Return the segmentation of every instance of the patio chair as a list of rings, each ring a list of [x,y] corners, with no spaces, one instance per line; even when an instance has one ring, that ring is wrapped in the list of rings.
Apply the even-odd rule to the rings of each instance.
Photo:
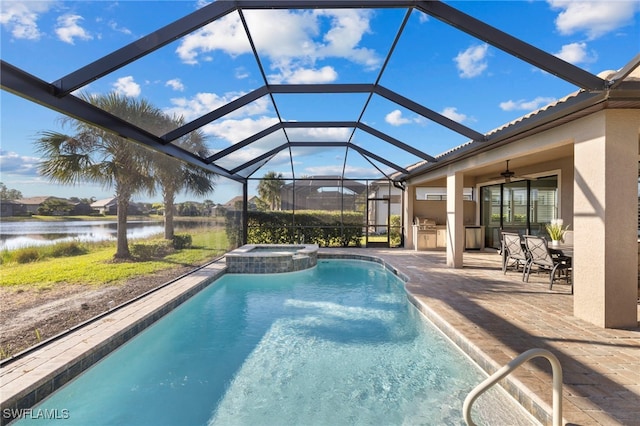
[[[505,275],[508,268],[513,268],[517,271],[522,267],[523,276],[522,278],[524,282],[528,261],[528,257],[526,252],[523,247],[522,240],[518,233],[506,232],[502,232],[503,272]]]
[[[567,283],[571,285],[571,292],[573,295],[573,288],[571,276],[572,269],[571,262],[571,258],[566,256],[552,256],[547,244],[547,240],[543,237],[528,235],[524,235],[525,247],[529,257],[528,265],[525,269],[525,281],[528,281],[532,267],[536,266],[539,272],[548,272],[550,275],[550,291],[553,287],[553,284],[556,279],[561,279],[563,275],[566,279]]]

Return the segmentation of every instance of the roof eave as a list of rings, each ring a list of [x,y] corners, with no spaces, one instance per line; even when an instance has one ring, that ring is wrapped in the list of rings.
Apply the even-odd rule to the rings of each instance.
[[[437,162],[424,164],[413,169],[403,180],[408,180],[445,167],[453,163],[485,151],[489,151],[506,144],[547,130],[564,124],[568,121],[611,107],[607,102],[610,98],[610,92],[594,92],[580,91],[564,100],[562,104],[544,108],[529,116],[497,130],[486,134],[487,139],[483,142],[474,141],[455,148],[442,155],[437,157]],[[640,92],[634,90],[628,94],[633,94],[633,99],[640,101]],[[618,90],[613,100],[619,99],[622,92]]]

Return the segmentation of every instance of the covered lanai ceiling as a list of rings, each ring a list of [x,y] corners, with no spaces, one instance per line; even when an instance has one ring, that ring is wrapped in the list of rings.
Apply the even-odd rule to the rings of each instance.
[[[638,55],[606,79],[571,64],[527,42],[522,28],[522,39],[497,28],[510,27],[509,23],[491,22],[491,16],[473,17],[471,12],[482,14],[477,2],[458,3],[469,12],[439,1],[381,0],[242,0],[213,2],[170,23],[147,29],[144,17],[140,17],[140,31],[148,34],[112,52],[101,52],[97,59],[83,58],[88,63],[61,76],[38,76],[2,59],[1,88],[55,110],[112,131],[124,137],[238,181],[259,177],[271,170],[290,178],[322,175],[341,176],[346,179],[392,179],[398,182],[447,158],[446,152],[453,146],[493,146],[556,119],[608,102],[625,101],[629,91],[623,80],[638,64]],[[200,101],[184,124],[164,134],[156,134],[92,106],[77,96],[78,91],[94,92],[112,76],[136,73],[152,79],[169,79],[174,74],[186,81],[194,69],[206,69],[208,78],[190,79],[191,102]],[[507,120],[492,118],[501,100],[521,99],[521,90],[533,77],[544,79],[541,96],[552,93],[559,97],[578,90],[578,94],[557,104],[550,110],[501,128]],[[466,77],[451,59],[451,68],[435,67],[430,59],[444,55],[462,60],[460,55],[473,49],[491,49],[492,61],[501,64],[506,73],[492,77],[502,80],[503,93],[487,89],[481,80]],[[175,143],[181,136],[198,129],[207,134],[207,153],[188,152]],[[288,42],[291,35],[287,30],[293,21],[303,21],[312,37],[296,45]],[[441,84],[442,73],[461,73],[456,86]],[[486,99],[485,107],[471,111],[464,108],[468,99]],[[164,108],[173,113],[182,101],[167,99]],[[166,63],[165,67],[150,66],[150,58]],[[348,30],[359,25],[367,27],[356,35]],[[513,111],[510,120],[514,120],[523,112]],[[405,124],[419,129],[408,133]],[[205,96],[215,97],[214,102],[205,102]]]

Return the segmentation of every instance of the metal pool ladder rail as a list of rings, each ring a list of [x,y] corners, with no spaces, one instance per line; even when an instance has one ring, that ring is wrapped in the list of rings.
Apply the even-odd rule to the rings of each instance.
[[[546,349],[535,348],[524,352],[498,370],[477,386],[469,393],[464,402],[463,407],[463,414],[465,422],[469,426],[476,426],[471,417],[471,408],[476,399],[483,393],[522,364],[531,359],[538,357],[543,357],[549,360],[552,368],[553,392],[553,405],[552,422],[553,426],[562,426],[562,369],[559,361],[555,355]]]

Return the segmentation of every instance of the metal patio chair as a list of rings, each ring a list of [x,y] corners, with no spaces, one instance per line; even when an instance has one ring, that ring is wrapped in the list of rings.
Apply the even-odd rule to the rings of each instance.
[[[553,287],[554,280],[564,278],[571,287],[571,293],[573,293],[571,258],[566,256],[552,256],[547,244],[547,240],[543,237],[528,235],[524,235],[525,247],[529,257],[528,264],[525,270],[525,281],[528,281],[532,267],[536,266],[539,272],[548,272],[550,275],[550,291]]]
[[[502,232],[502,238],[503,272],[505,275],[508,268],[512,268],[517,271],[522,268],[523,275],[522,279],[525,280],[525,275],[529,259],[523,245],[522,239],[518,233],[508,232]]]

